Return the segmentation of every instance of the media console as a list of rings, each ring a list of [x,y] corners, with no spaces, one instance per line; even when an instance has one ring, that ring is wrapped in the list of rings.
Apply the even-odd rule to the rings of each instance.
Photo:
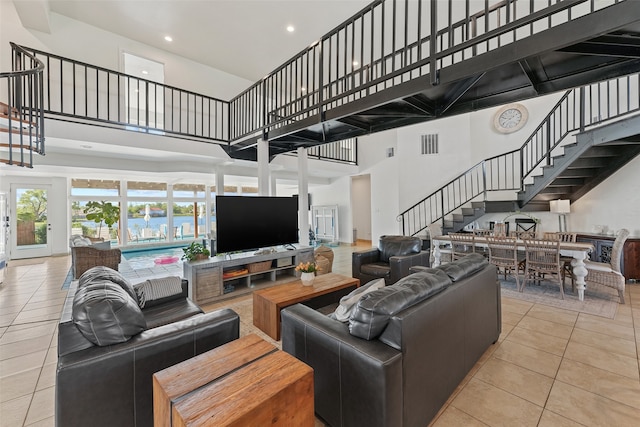
[[[207,304],[231,296],[235,296],[251,292],[254,286],[275,281],[278,275],[295,275],[295,265],[301,262],[314,261],[314,251],[312,247],[293,245],[294,249],[279,247],[272,252],[246,252],[215,256],[205,260],[192,262],[183,262],[183,269],[184,277],[189,283],[189,298],[198,304]]]

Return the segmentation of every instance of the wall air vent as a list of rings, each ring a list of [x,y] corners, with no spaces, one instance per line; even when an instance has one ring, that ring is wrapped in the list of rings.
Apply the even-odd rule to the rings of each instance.
[[[426,155],[438,154],[439,150],[438,139],[438,134],[427,134],[421,136],[421,154]]]

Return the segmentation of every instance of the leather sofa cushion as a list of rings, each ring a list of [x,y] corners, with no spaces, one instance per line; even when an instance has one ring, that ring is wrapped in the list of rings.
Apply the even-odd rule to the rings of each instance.
[[[81,288],[87,285],[95,282],[99,280],[107,280],[118,285],[138,304],[138,298],[132,284],[119,272],[111,268],[104,266],[97,266],[89,269],[80,276],[78,284],[78,288]]]
[[[438,293],[443,290],[452,283],[448,276],[441,270],[433,270],[411,274],[403,278],[394,284],[367,294],[360,299],[349,320],[349,330],[352,335],[369,340],[375,339],[383,332],[387,325],[390,317],[405,309]]]
[[[389,277],[391,269],[388,263],[377,262],[373,263],[363,264],[360,268],[360,272],[363,274],[379,278],[385,278]]]
[[[456,282],[472,275],[486,266],[488,263],[487,259],[482,255],[477,253],[473,253],[453,262],[441,265],[435,268],[443,271],[448,275],[452,282]]]
[[[143,331],[146,327],[145,319],[136,301],[119,285],[105,279],[97,279],[82,287],[79,287],[74,297],[72,312],[73,322],[86,339],[99,346],[104,346],[128,341],[132,336]]]
[[[388,263],[391,256],[400,256],[413,254],[421,252],[422,243],[421,239],[416,237],[402,236],[389,236],[385,235],[380,237],[379,245],[380,257],[380,262]]]

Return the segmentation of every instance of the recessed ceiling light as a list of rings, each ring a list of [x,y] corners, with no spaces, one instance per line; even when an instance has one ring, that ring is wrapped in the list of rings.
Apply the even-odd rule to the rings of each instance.
[[[149,74],[147,70],[142,70],[141,73],[145,75],[148,75]]]
[[[357,61],[353,61],[353,66],[358,66],[359,64],[359,62]]]
[[[174,41],[173,40],[172,37],[167,35],[167,36],[164,37],[165,41],[170,42]]]
[[[289,32],[293,32],[295,31],[295,27],[291,25],[290,25],[286,27],[286,30]]]
[[[306,92],[306,88],[304,87],[302,87],[300,88],[301,92]]]

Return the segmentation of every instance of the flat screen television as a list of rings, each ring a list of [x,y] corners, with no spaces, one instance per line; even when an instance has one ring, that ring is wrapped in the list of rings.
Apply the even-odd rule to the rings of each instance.
[[[216,249],[218,253],[249,250],[295,243],[299,242],[298,233],[298,208],[297,199],[292,197],[238,196],[216,196]]]

